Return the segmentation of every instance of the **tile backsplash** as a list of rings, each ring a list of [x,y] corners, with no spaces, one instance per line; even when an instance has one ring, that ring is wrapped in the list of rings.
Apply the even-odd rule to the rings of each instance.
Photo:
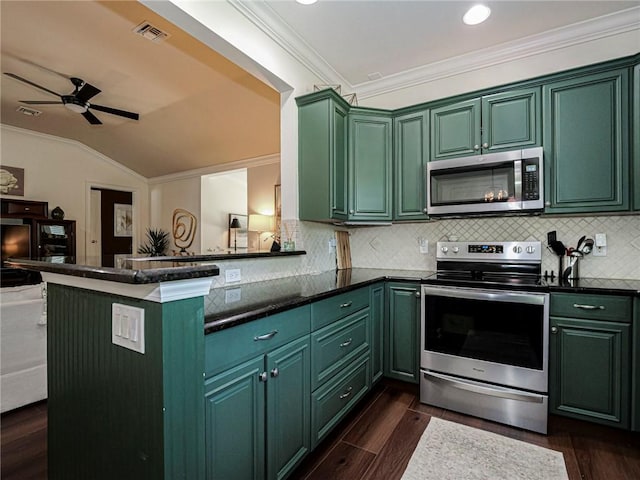
[[[571,217],[567,216],[542,217],[532,216],[502,217],[436,220],[424,223],[396,224],[389,227],[376,227],[352,229],[350,240],[353,266],[415,270],[435,270],[435,256],[436,242],[446,240],[450,236],[457,236],[459,241],[513,241],[536,240],[546,245],[547,232],[556,230],[558,239],[568,247],[575,246],[582,235],[593,238],[596,233],[605,233],[607,237],[607,257],[597,257],[591,254],[582,260],[580,273],[581,277],[593,277],[627,279],[640,279],[640,215],[620,215],[614,216]],[[558,256],[544,248],[542,270],[558,272]],[[429,254],[420,254],[419,247],[419,238],[428,240]]]
[[[566,245],[575,247],[582,234],[593,239],[596,233],[605,233],[607,237],[607,257],[596,257],[592,253],[583,259],[580,268],[580,277],[627,279],[640,280],[640,215],[614,215],[581,217],[567,216],[542,217],[538,216],[523,216],[433,220],[428,222],[399,224],[385,226],[349,228],[352,263],[354,268],[382,268],[408,270],[432,271],[436,268],[435,253],[437,241],[445,240],[450,236],[457,236],[459,241],[513,241],[534,240],[541,241],[546,246],[547,232],[556,230],[558,239]],[[345,230],[334,225],[289,220],[288,224],[297,250],[306,250],[307,255],[266,259],[253,259],[219,262],[221,273],[215,279],[212,288],[226,287],[224,271],[228,268],[241,268],[241,283],[245,283],[303,274],[316,274],[336,268],[335,250],[330,250],[329,243],[337,229]],[[558,260],[555,254],[544,248],[542,270],[553,271],[558,275]],[[420,238],[428,240],[428,254],[420,254],[419,243]]]

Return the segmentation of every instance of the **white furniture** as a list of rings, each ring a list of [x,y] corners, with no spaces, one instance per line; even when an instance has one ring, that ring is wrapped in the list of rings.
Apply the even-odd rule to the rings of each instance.
[[[44,284],[0,288],[0,411],[4,412],[47,398],[47,334],[45,293]]]

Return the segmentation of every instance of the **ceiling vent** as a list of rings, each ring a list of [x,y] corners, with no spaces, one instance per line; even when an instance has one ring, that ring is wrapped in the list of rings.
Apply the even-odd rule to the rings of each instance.
[[[149,23],[145,21],[140,24],[133,29],[134,33],[138,34],[147,39],[154,42],[159,42],[169,37],[169,34],[163,31]]]
[[[34,109],[22,106],[20,106],[15,110],[18,112],[28,116],[32,116],[36,117],[42,114],[42,112]]]

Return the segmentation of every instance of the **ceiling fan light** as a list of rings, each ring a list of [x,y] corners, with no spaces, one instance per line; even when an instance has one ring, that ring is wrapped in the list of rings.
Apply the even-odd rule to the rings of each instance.
[[[296,0],[297,3],[304,5],[309,5],[313,4],[317,2],[317,0]]]
[[[73,103],[65,103],[64,106],[68,109],[76,113],[83,113],[87,111],[87,107],[86,106]]]
[[[491,12],[490,8],[486,6],[481,4],[477,4],[468,10],[463,17],[463,22],[468,25],[476,25],[483,22],[490,16]]]

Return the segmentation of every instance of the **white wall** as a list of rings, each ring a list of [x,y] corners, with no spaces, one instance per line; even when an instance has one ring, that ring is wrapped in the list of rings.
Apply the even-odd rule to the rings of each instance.
[[[149,223],[149,192],[146,179],[103,155],[78,142],[0,124],[1,149],[2,164],[25,169],[25,197],[4,196],[6,197],[48,202],[50,211],[58,205],[65,211],[65,219],[76,220],[77,255],[81,257],[85,255],[85,246],[88,224],[89,191],[91,186],[98,186],[117,190],[132,191],[134,198],[134,250]]]
[[[225,250],[229,244],[229,233],[228,226],[230,213],[247,215],[247,168],[223,173],[203,176],[201,180],[201,238],[202,252]]]

